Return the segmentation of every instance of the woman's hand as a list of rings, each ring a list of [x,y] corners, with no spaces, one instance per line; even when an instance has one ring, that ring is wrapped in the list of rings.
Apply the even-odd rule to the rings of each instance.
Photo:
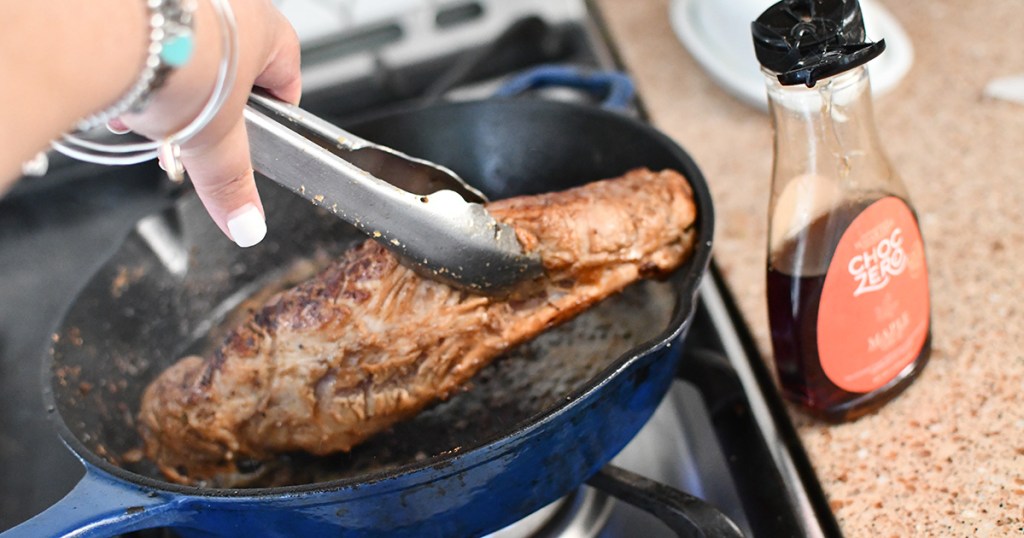
[[[229,97],[213,121],[198,134],[183,145],[181,158],[199,196],[213,219],[225,234],[242,247],[251,246],[261,241],[266,232],[263,209],[254,181],[242,111],[253,86],[264,88],[280,99],[297,104],[301,95],[299,43],[293,28],[269,0],[232,0],[238,38],[238,60],[236,77]],[[171,74],[165,86],[159,89],[142,113],[121,118],[124,125],[141,134],[158,139],[181,129],[195,118],[208,100],[216,80],[218,66],[222,57],[220,25],[210,0],[200,0],[194,24],[196,46],[193,58],[184,66]]]

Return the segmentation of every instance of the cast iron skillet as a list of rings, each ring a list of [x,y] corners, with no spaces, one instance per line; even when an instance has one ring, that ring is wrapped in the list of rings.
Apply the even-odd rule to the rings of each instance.
[[[48,404],[63,440],[81,459],[87,472],[80,484],[61,502],[3,536],[106,535],[168,525],[187,535],[315,536],[319,535],[468,536],[495,530],[574,490],[613,457],[645,423],[669,387],[681,355],[680,344],[693,314],[697,287],[709,261],[713,226],[712,203],[701,173],[686,153],[664,135],[637,121],[600,109],[540,101],[488,101],[432,107],[383,117],[353,128],[362,136],[447,165],[493,198],[563,189],[639,167],[678,169],[691,181],[698,207],[698,246],[691,259],[666,281],[641,284],[486,368],[467,391],[345,454],[321,459],[294,456],[267,472],[290,485],[249,489],[185,487],[165,482],[139,454],[134,419],[142,389],[157,373],[187,352],[206,348],[218,339],[217,325],[247,297],[273,283],[295,278],[322,259],[364,239],[356,231],[266,181],[260,184],[272,232],[260,246],[241,251],[224,240],[191,193],[165,212],[142,220],[80,294],[55,333],[45,381]]]

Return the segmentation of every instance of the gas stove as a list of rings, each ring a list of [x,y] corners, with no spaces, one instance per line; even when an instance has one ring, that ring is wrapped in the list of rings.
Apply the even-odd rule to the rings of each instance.
[[[718,271],[713,267],[704,282],[679,377],[652,418],[610,466],[573,493],[491,536],[524,537],[714,536],[713,530],[697,530],[710,519],[728,518],[747,536],[837,536],[839,530],[779,397]],[[303,41],[305,93],[303,106],[318,114],[347,122],[394,109],[422,106],[438,101],[486,98],[518,74],[554,64],[596,72],[621,71],[613,44],[608,40],[595,7],[581,0],[501,2],[433,0],[381,2],[346,0],[278,0],[277,4],[295,24]],[[0,344],[0,493],[0,532],[47,508],[70,490],[82,475],[81,465],[59,440],[46,415],[40,394],[40,360],[55,322],[83,284],[138,219],[164,206],[172,188],[153,165],[115,170],[56,159],[47,177],[23,180],[0,204]],[[608,88],[587,89],[544,86],[531,89],[527,97],[597,102],[607,98]],[[641,96],[626,101],[623,113],[644,116]],[[138,536],[168,535],[170,531],[141,531]],[[690,512],[672,514],[679,505],[690,507]],[[635,485],[628,492],[615,484]]]

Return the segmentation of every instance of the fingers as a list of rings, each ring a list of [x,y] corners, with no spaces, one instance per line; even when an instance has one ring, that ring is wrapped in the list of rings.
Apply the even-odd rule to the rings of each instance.
[[[247,137],[243,119],[239,118],[232,128],[217,141],[201,140],[208,137],[200,136],[200,145],[187,149],[183,159],[197,192],[211,216],[224,233],[243,248],[260,243],[267,231],[262,205],[254,181]],[[300,44],[294,30],[282,15],[275,11],[276,23],[272,29],[275,42],[263,68],[252,84],[264,88],[280,99],[297,104],[301,94],[300,57]],[[240,99],[243,103],[246,92],[241,92]]]
[[[243,120],[239,118],[238,122],[222,137],[214,142],[183,149],[182,158],[196,191],[213,220],[228,237],[241,247],[253,246],[262,240],[267,230],[262,206],[253,177],[247,136]]]
[[[230,96],[213,121],[194,137],[182,144],[182,161],[204,205],[215,222],[228,237],[243,247],[255,245],[266,235],[265,216],[255,185],[242,112],[248,95],[254,85],[264,88],[280,99],[297,104],[301,93],[299,41],[293,28],[269,1],[257,2],[246,1],[233,2],[238,29],[238,65],[235,83]],[[159,139],[181,128],[186,118],[194,117],[202,105],[205,94],[198,89],[210,87],[216,71],[216,35],[200,32],[199,37],[206,40],[197,49],[197,56],[187,65],[171,76],[166,86],[141,116],[125,118],[111,126],[115,131],[126,126],[154,139]],[[214,28],[215,16],[209,4],[203,2],[198,14],[197,27]]]
[[[278,18],[278,23],[273,31],[276,37],[276,44],[267,64],[255,80],[254,84],[269,91],[278,98],[293,104],[298,104],[301,94],[300,57],[300,44],[294,29],[280,13],[274,13]]]

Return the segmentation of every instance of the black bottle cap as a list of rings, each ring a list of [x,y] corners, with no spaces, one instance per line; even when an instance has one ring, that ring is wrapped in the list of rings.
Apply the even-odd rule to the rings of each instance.
[[[764,11],[751,26],[756,54],[761,66],[777,74],[779,82],[784,85],[804,84],[812,88],[818,80],[838,74],[863,64],[879,55],[885,48],[884,40],[872,43],[866,41],[862,13],[857,0],[782,0]]]

